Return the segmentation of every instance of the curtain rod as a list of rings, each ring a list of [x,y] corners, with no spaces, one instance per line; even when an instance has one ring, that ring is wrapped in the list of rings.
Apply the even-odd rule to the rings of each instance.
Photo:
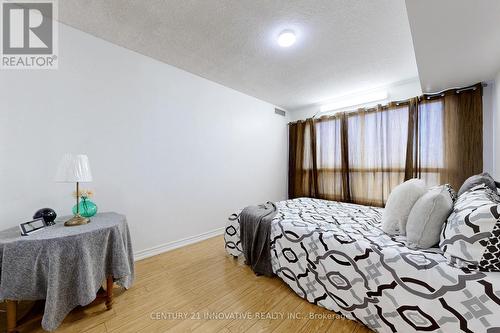
[[[458,93],[469,90],[476,90],[477,88],[476,89],[477,84],[474,84],[476,85],[461,87],[454,87],[442,90],[437,92],[431,93],[426,93],[421,96],[424,97],[429,100],[430,99],[439,96],[443,96],[446,91],[452,90],[456,90],[456,93]],[[316,118],[319,115],[326,115],[330,113],[336,113],[334,109],[330,111],[324,112],[319,111],[315,113],[312,117],[312,119]],[[396,107],[402,104],[407,103],[411,100],[409,99],[405,99],[407,100],[394,101],[391,103],[395,103]],[[344,111],[348,113],[357,111],[360,109],[354,109],[349,111]],[[481,82],[482,87],[487,87],[488,85],[487,83]]]
[[[425,93],[421,96],[428,100],[438,96],[443,97],[447,91],[454,90],[457,94],[462,92],[465,91],[471,90],[475,91],[477,88],[477,84],[475,84],[475,85],[463,87],[454,87],[445,89],[437,92],[429,93]],[[405,99],[407,100],[395,101],[395,105],[399,106],[401,104],[409,102],[410,99]],[[486,83],[481,82],[482,87],[486,87],[489,85]]]
[[[477,90],[476,85],[472,85],[474,86],[458,87],[454,87],[446,89],[437,92],[431,93],[429,93],[423,94],[431,97],[442,95],[447,91],[450,90],[456,90],[456,93],[459,93],[463,91],[472,90]],[[482,87],[486,87],[488,86],[487,83],[481,83]]]

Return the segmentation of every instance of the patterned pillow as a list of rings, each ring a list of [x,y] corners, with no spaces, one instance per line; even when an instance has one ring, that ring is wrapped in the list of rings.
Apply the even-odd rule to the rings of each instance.
[[[487,185],[482,184],[474,187],[458,197],[453,210],[444,227],[441,234],[440,247],[451,266],[488,271],[500,271],[500,198],[498,194],[489,189]]]

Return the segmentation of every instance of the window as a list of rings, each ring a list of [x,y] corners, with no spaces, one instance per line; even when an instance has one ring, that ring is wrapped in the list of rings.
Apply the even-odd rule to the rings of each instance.
[[[409,178],[422,178],[428,186],[449,183],[457,190],[468,176],[482,172],[482,89],[481,84],[467,88],[447,91],[437,96],[425,96],[411,99],[405,103],[395,104],[347,113],[339,113],[335,115],[318,119],[310,119],[289,124],[290,144],[289,197],[307,196],[372,205],[383,205],[394,187]]]

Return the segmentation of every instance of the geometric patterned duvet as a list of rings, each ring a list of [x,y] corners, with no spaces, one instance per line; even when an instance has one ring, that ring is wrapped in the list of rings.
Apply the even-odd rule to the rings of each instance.
[[[411,250],[406,245],[404,237],[390,237],[382,231],[380,225],[382,209],[378,208],[338,202],[307,198],[277,202],[278,213],[272,222],[271,241],[271,252],[273,271],[301,297],[311,302],[361,322],[374,331],[383,332],[403,332],[424,331],[447,332],[500,332],[500,272],[481,272],[455,268],[448,265],[439,248],[428,250]],[[225,233],[226,251],[233,256],[242,256],[239,240],[239,229],[238,214],[231,215]]]

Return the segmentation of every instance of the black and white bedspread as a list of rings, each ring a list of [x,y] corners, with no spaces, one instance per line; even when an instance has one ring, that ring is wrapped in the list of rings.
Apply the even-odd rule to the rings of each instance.
[[[277,202],[278,212],[272,223],[271,246],[273,271],[300,296],[313,303],[343,314],[351,319],[356,319],[375,331],[388,332],[432,331],[441,332],[500,332],[500,272],[484,272],[463,270],[449,266],[438,248],[426,251],[412,250],[406,247],[404,238],[392,238],[384,233],[380,227],[382,209],[345,203],[306,198]],[[226,251],[233,256],[241,255],[239,236],[238,212],[230,217],[225,233]]]

